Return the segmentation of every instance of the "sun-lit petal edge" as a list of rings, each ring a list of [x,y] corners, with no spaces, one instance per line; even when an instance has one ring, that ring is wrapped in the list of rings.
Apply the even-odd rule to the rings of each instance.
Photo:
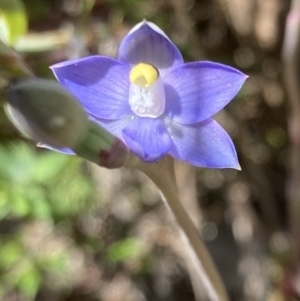
[[[149,22],[141,22],[132,29],[125,37],[122,41],[119,48],[118,57],[120,61],[133,65],[143,62],[148,63],[156,67],[160,72],[161,77],[164,77],[170,69],[182,65],[184,61],[179,50],[173,42],[155,25]]]
[[[231,139],[224,129],[213,119],[209,118],[203,122],[191,125],[186,125],[178,124],[169,120],[167,127],[173,143],[170,149],[169,154],[178,159],[199,167],[216,168],[232,168],[240,170],[240,166],[238,160],[236,151],[233,143]]]
[[[106,119],[116,119],[125,117],[132,114],[128,101],[129,87],[129,77],[130,67],[127,65],[114,59],[102,56],[91,56],[80,59],[54,64],[51,68],[59,82],[69,90],[80,102],[88,113],[96,117]]]
[[[155,24],[152,22],[145,20],[143,20],[143,21],[137,24],[128,32],[127,36],[133,33],[138,30],[141,26],[145,25],[145,24],[152,28],[153,30],[162,35],[172,42],[173,43],[170,39],[161,28],[160,28]]]
[[[238,93],[248,76],[236,69],[222,64],[204,61],[188,63],[172,70],[164,79],[166,96],[166,114],[175,121],[185,124],[191,124],[203,121],[217,113],[227,105]]]
[[[47,149],[55,151],[61,153],[69,155],[76,155],[71,149],[67,148],[54,148],[46,144],[42,143],[38,143],[37,146],[38,147]]]

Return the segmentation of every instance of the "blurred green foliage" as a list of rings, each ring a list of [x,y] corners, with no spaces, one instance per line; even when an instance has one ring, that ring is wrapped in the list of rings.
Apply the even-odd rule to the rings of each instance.
[[[38,154],[34,148],[24,143],[19,143],[0,148],[0,219],[4,225],[10,221],[19,225],[21,220],[29,222],[39,220],[44,220],[51,224],[55,224],[68,219],[89,208],[92,203],[92,185],[88,175],[83,173],[81,160],[75,157],[42,150]],[[8,291],[16,288],[22,295],[30,300],[34,298],[42,282],[44,273],[65,274],[68,263],[67,254],[64,249],[54,252],[49,251],[41,252],[32,252],[24,241],[27,235],[22,227],[17,227],[10,235],[0,232],[0,299]]]
[[[7,217],[8,215],[19,218],[28,217],[54,219],[75,214],[86,206],[86,198],[90,192],[91,184],[86,177],[83,176],[80,170],[82,161],[77,158],[46,151],[41,154],[37,155],[34,149],[25,144],[17,144],[7,148],[3,147],[0,148],[0,159],[1,163],[0,176],[0,214],[1,218]]]
[[[108,250],[108,258],[113,262],[120,262],[132,259],[134,259],[140,256],[142,251],[140,241],[135,238],[127,238],[122,240],[115,242],[117,243],[112,244]]]
[[[6,42],[12,45],[26,32],[27,28],[27,17],[24,6],[22,1],[18,0],[0,0],[0,38]]]

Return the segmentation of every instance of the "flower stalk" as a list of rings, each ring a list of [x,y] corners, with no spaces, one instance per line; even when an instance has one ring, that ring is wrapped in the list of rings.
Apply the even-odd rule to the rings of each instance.
[[[178,195],[178,189],[176,184],[173,160],[170,156],[166,156],[160,161],[152,164],[148,164],[140,160],[136,157],[132,157],[126,165],[129,167],[138,169],[147,175],[151,179],[161,192],[166,205],[171,211],[182,232],[184,241],[189,249],[189,253],[199,275],[199,276],[207,290],[210,300],[215,301],[228,301],[229,299],[223,283],[211,258],[192,221],[180,202]]]
[[[299,278],[300,272],[300,242],[299,238],[300,234],[300,191],[299,187],[300,171],[300,106],[299,97],[300,93],[299,84],[299,70],[298,66],[300,47],[300,0],[292,0],[291,3],[290,10],[287,16],[286,23],[285,32],[282,50],[283,74],[283,78],[287,95],[287,99],[289,107],[288,124],[288,132],[290,140],[288,175],[286,186],[286,192],[288,204],[287,207],[288,208],[289,224],[291,235],[292,254],[293,256],[292,267],[295,279]],[[295,295],[300,294],[299,287],[295,285],[293,288]]]

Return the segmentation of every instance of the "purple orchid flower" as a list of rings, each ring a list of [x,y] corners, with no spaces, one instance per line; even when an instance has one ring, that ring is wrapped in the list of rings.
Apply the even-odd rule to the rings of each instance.
[[[92,56],[60,63],[51,67],[58,81],[76,96],[88,114],[90,118],[119,138],[139,157],[146,162],[155,162],[167,154],[196,166],[214,168],[235,168],[240,169],[235,148],[231,139],[222,127],[211,117],[222,109],[237,95],[247,76],[232,67],[212,62],[200,61],[185,64],[179,50],[159,27],[150,22],[143,21],[135,26],[122,41],[119,49],[118,60],[103,56]],[[73,151],[65,149],[65,154]]]

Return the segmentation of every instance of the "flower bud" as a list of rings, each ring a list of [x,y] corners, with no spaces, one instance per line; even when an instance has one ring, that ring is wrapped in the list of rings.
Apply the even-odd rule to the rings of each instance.
[[[54,81],[35,78],[24,78],[11,83],[7,88],[5,96],[6,102],[5,109],[8,116],[16,127],[21,131],[36,141],[44,143],[56,148],[72,148],[84,138],[88,130],[88,120],[87,115],[79,102],[66,90],[60,85]]]

